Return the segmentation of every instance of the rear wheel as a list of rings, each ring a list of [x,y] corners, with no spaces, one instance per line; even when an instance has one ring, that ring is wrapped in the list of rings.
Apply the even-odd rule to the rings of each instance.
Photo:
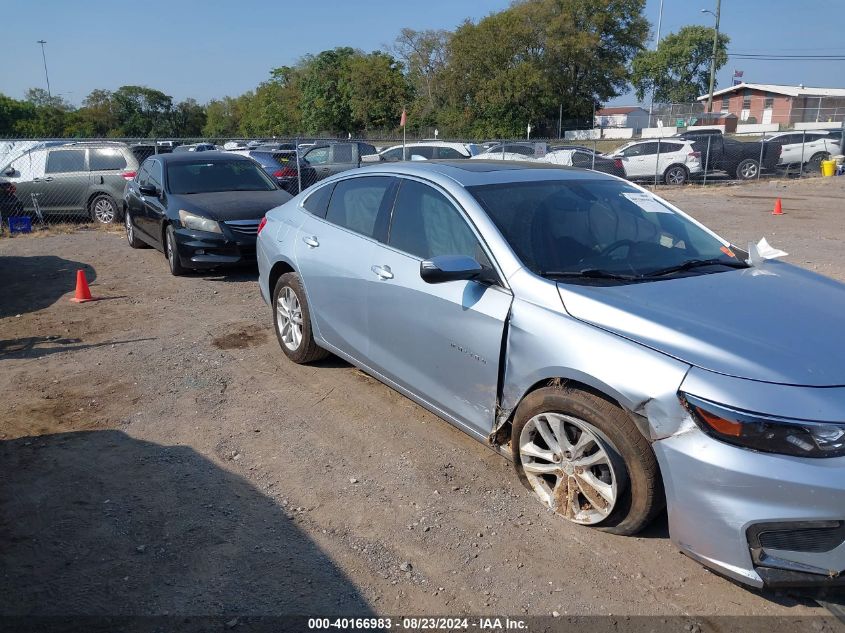
[[[514,461],[520,478],[545,506],[569,521],[598,528],[615,534],[630,535],[642,530],[663,507],[664,497],[657,462],[649,444],[628,416],[620,408],[593,394],[576,390],[547,387],[529,394],[518,407],[513,425],[511,443]]]
[[[128,210],[124,210],[124,223],[127,241],[130,247],[135,249],[147,247],[147,245],[137,237],[131,215]]]
[[[759,162],[753,159],[744,159],[738,164],[736,172],[736,177],[741,180],[748,180],[757,178],[759,171]]]
[[[103,194],[95,197],[91,202],[89,206],[89,212],[93,220],[103,224],[109,224],[114,222],[118,217],[118,208],[116,203],[110,195]]]
[[[683,165],[671,165],[664,173],[664,183],[668,185],[681,185],[685,183],[690,175],[688,171]]]
[[[821,162],[830,158],[830,154],[826,152],[818,152],[812,156],[806,164],[806,171],[812,173],[820,173],[821,169]]]
[[[313,338],[310,311],[300,277],[295,273],[286,273],[279,278],[273,293],[273,306],[274,326],[279,343],[286,356],[294,362],[302,364],[320,360],[328,356],[330,352],[318,346]]]

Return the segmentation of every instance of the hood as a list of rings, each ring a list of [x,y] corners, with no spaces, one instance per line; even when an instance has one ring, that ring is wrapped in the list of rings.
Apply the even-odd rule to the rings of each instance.
[[[559,283],[558,288],[565,308],[573,317],[642,344],[700,368],[727,375],[760,381],[803,386],[845,386],[845,284],[781,262],[768,262],[758,267],[655,281],[602,287]]]
[[[241,191],[219,192],[179,195],[171,195],[170,208],[177,206],[188,211],[198,212],[218,221],[225,221],[259,219],[269,210],[290,200],[292,196],[287,192],[280,190],[270,191]]]

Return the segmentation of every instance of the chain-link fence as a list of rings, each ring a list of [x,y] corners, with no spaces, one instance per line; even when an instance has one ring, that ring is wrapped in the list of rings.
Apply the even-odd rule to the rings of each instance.
[[[277,186],[294,194],[334,174],[369,164],[402,160],[471,159],[534,161],[597,170],[635,181],[661,186],[676,186],[688,183],[706,184],[755,180],[772,176],[800,178],[822,174],[822,163],[843,154],[841,129],[795,130],[773,133],[727,135],[717,128],[691,127],[679,133],[652,138],[614,137],[606,129],[567,133],[568,139],[505,139],[487,140],[393,139],[369,140],[325,138],[201,139],[0,139],[0,212],[7,227],[20,228],[57,221],[89,221],[107,223],[121,221],[127,182],[145,179],[145,166],[159,154],[191,153],[199,158],[205,151],[224,152],[251,157]]]

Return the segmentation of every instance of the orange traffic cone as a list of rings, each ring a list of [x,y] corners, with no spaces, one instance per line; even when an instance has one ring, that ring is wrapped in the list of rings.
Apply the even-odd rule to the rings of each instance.
[[[95,300],[92,296],[88,285],[84,270],[80,269],[77,272],[75,296],[70,300],[79,303],[91,301]]]
[[[772,214],[773,215],[783,215],[782,204],[781,199],[777,197]]]

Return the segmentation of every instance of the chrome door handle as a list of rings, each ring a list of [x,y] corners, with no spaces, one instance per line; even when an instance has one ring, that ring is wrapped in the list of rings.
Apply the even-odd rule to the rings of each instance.
[[[379,278],[384,279],[392,279],[394,276],[389,266],[385,265],[386,266],[373,265],[371,268],[372,272],[376,274]]]
[[[315,248],[319,246],[319,242],[315,236],[306,236],[302,238],[302,239],[305,244],[311,248]]]

